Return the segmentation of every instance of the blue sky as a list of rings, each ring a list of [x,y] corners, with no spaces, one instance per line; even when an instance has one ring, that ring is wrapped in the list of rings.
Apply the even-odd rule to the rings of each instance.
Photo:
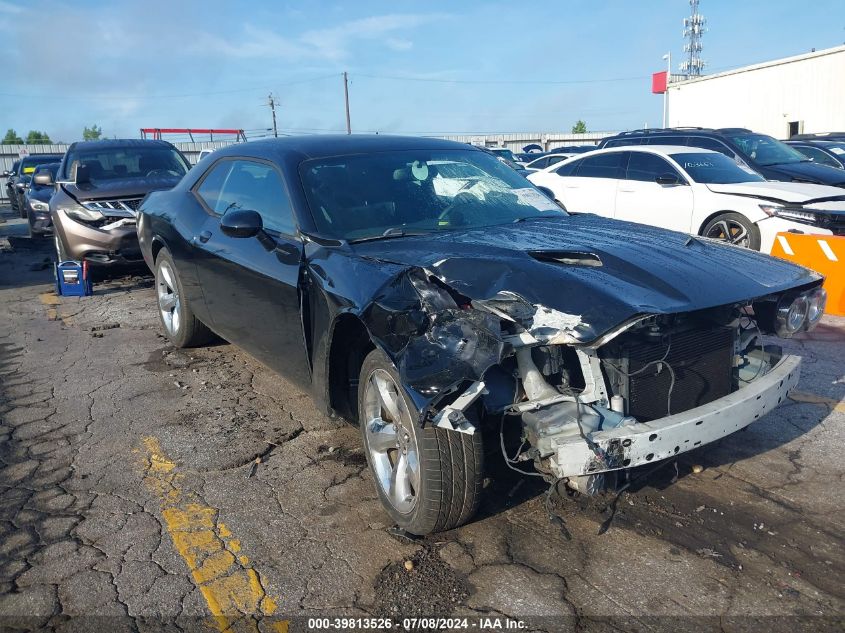
[[[0,34],[5,80],[0,88],[0,129],[46,130],[54,140],[77,140],[84,125],[98,123],[108,136],[138,136],[139,127],[233,127],[259,131],[272,125],[266,95],[272,91],[280,103],[277,113],[280,129],[288,134],[344,130],[342,71],[349,71],[353,131],[396,133],[491,133],[515,131],[567,131],[578,118],[586,121],[590,130],[617,130],[661,123],[661,97],[650,94],[650,74],[666,67],[661,58],[670,49],[679,63],[682,56],[682,20],[689,11],[687,0],[566,0],[429,2],[313,0],[309,2],[182,0],[110,1],[0,0]],[[799,4],[784,0],[701,0],[701,12],[709,19],[703,54],[711,72],[845,43],[845,5],[842,0],[816,0]]]

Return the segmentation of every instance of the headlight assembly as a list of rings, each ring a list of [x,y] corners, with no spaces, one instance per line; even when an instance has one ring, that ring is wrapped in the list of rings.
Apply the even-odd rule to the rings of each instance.
[[[807,294],[808,307],[806,323],[806,330],[812,330],[817,325],[824,313],[826,307],[827,293],[824,288],[819,287]]]
[[[826,306],[827,294],[823,288],[817,287],[798,295],[790,294],[782,296],[776,301],[772,300],[756,302],[754,306],[754,312],[757,323],[763,333],[768,334],[774,334],[782,338],[790,338],[802,331],[811,330],[816,327],[823,315]]]
[[[38,212],[49,212],[49,205],[43,201],[31,200],[30,205],[33,211]]]
[[[775,321],[775,333],[782,338],[790,338],[804,328],[808,312],[808,300],[806,295],[800,295],[796,297],[784,297],[778,303]]]
[[[820,221],[817,213],[805,209],[768,204],[760,204],[759,206],[762,211],[771,217],[778,217],[784,219],[807,224],[816,224]]]
[[[65,212],[70,218],[80,222],[87,223],[96,222],[102,220],[104,217],[100,211],[85,208],[80,205],[74,205],[72,206],[63,207],[59,209]]]

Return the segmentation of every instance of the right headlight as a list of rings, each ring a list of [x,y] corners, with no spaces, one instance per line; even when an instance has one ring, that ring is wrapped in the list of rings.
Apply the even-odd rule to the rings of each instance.
[[[796,297],[785,297],[780,300],[778,304],[775,319],[775,332],[779,337],[786,338],[790,338],[804,328],[808,312],[809,301],[806,295],[803,294]]]
[[[96,222],[103,219],[103,214],[99,211],[88,209],[80,205],[70,205],[72,206],[60,207],[59,210],[64,211],[70,218],[80,222],[87,223]]]
[[[817,224],[819,220],[818,214],[812,211],[793,207],[786,207],[770,204],[760,204],[759,207],[767,215],[806,224]]]

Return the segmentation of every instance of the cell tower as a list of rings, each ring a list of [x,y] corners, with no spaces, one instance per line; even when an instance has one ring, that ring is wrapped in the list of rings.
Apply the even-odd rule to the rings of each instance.
[[[683,20],[684,26],[683,36],[688,40],[684,47],[684,51],[687,55],[687,59],[679,66],[682,73],[688,76],[700,76],[706,64],[700,56],[702,49],[701,37],[706,30],[706,18],[698,12],[699,4],[699,0],[689,0],[691,11],[691,15]]]

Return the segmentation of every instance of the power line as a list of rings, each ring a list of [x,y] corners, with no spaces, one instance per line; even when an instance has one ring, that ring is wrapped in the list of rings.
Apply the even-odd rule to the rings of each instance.
[[[355,76],[375,79],[437,83],[481,85],[488,84],[514,84],[537,85],[558,85],[603,83],[649,79],[651,75],[645,75],[611,78],[579,80],[523,80],[515,79],[493,80],[465,80],[386,75],[380,75],[361,73],[355,73]]]

